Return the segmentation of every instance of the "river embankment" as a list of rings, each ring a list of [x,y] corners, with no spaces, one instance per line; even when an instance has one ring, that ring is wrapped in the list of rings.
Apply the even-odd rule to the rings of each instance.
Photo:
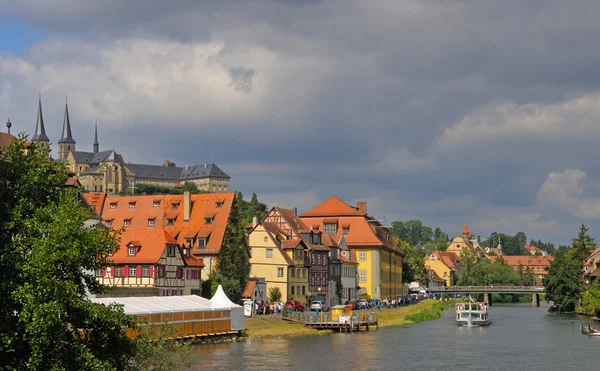
[[[379,327],[396,326],[415,323],[427,320],[431,320],[440,318],[446,309],[454,306],[454,301],[441,301],[430,299],[426,299],[414,304],[388,309],[376,310],[379,321]],[[332,330],[316,330],[305,326],[301,324],[287,322],[281,319],[281,316],[262,316],[254,318],[245,318],[245,324],[246,330],[243,335],[252,338],[315,335],[320,335],[332,333]],[[364,311],[355,311],[356,314],[367,313]]]

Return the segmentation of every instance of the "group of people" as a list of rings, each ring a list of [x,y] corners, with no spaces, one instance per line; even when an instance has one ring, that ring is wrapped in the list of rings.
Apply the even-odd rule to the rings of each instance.
[[[270,303],[266,301],[262,301],[260,302],[256,302],[255,307],[255,314],[271,314],[275,315],[280,314],[283,310],[284,306],[284,302],[274,303]]]

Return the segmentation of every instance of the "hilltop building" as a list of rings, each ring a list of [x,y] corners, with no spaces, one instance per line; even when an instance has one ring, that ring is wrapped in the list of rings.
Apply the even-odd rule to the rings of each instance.
[[[151,165],[126,163],[121,155],[114,150],[101,151],[98,139],[98,126],[95,126],[93,147],[91,152],[75,150],[77,144],[72,134],[68,105],[66,102],[62,130],[62,136],[58,142],[58,160],[66,162],[69,170],[75,174],[86,191],[103,192],[114,194],[133,191],[138,184],[146,184],[169,187],[178,187],[187,181],[194,183],[201,190],[212,192],[230,192],[230,177],[214,164],[205,162],[204,164],[181,167],[177,167],[174,163],[167,161],[162,165]],[[46,134],[40,97],[38,104],[38,113],[35,131],[31,140],[37,142],[43,146],[50,147],[50,140]]]
[[[482,247],[480,246],[478,241],[476,238],[472,237],[467,224],[464,225],[464,226],[462,235],[458,235],[453,238],[445,251],[454,253],[459,256],[463,255],[465,252],[470,251],[474,253],[481,259],[487,257],[486,253]]]

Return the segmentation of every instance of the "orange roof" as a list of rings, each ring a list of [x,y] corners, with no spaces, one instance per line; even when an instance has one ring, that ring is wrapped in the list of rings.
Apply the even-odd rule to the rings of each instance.
[[[242,297],[245,298],[252,298],[256,285],[257,281],[255,280],[248,280],[244,289],[242,293]]]
[[[324,202],[320,204],[314,208],[300,215],[301,218],[307,217],[322,216],[364,216],[365,214],[358,211],[358,208],[349,205],[344,202],[337,197],[333,196]]]
[[[463,230],[463,234],[465,235],[469,235],[470,233],[469,229],[467,225],[468,224],[465,224]]]
[[[167,244],[176,244],[176,242],[169,233],[164,230],[154,230],[146,229],[142,230],[130,229],[125,229],[120,236],[119,250],[109,259],[119,264],[126,264],[130,263],[141,264],[154,264],[158,262]],[[132,242],[137,248],[135,256],[128,256],[128,247]]]
[[[9,146],[12,141],[16,139],[13,135],[7,133],[1,132],[0,133],[0,148],[7,147]]]
[[[83,195],[87,203],[93,208],[94,212],[98,214],[99,215],[101,214],[105,199],[106,199],[106,194],[103,192],[99,192],[97,193],[84,193]]]
[[[460,260],[459,256],[456,254],[452,252],[441,251],[435,250],[429,255],[425,256],[425,261],[427,261],[431,260],[430,255],[434,255],[443,263],[449,268],[452,269],[456,269]]]
[[[301,239],[294,239],[292,240],[286,240],[282,241],[283,248],[286,249],[294,249],[297,245],[301,243]]]
[[[542,250],[535,246],[530,246],[526,244],[525,245],[525,249],[529,252],[533,252],[531,251],[538,253],[538,252],[541,253],[542,251]]]
[[[159,230],[163,229],[176,239],[176,243],[182,244],[191,232],[197,232],[197,237],[202,238],[210,236],[204,250],[193,250],[194,254],[207,254],[211,255],[217,253],[220,249],[226,226],[228,221],[234,194],[230,193],[211,193],[209,194],[194,194],[189,196],[191,200],[189,221],[184,221],[183,216],[185,205],[183,201],[184,195],[157,195],[135,196],[107,196],[104,202],[105,207],[100,206],[103,220],[113,220],[112,228],[118,229],[124,227],[124,220],[131,220],[129,229]],[[205,217],[208,213],[214,216],[211,224],[205,224]],[[172,225],[167,225],[167,219],[175,219]],[[178,205],[177,210],[172,210],[172,204]],[[153,226],[149,226],[149,220],[154,220]],[[110,208],[110,204],[116,204],[116,208]],[[216,206],[217,202],[223,203],[220,207]],[[153,205],[158,202],[157,208]],[[135,207],[130,207],[131,203]]]
[[[183,259],[186,266],[200,267],[204,267],[205,265],[202,260],[199,259],[192,254],[188,257],[181,250],[181,254]]]

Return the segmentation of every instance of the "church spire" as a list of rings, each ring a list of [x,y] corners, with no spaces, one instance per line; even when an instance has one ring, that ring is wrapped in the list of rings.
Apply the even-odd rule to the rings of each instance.
[[[69,115],[68,106],[67,102],[65,102],[65,109],[63,125],[62,134],[62,138],[58,141],[59,145],[61,143],[70,143],[75,144],[76,142],[75,141],[72,137],[70,121]]]
[[[93,153],[98,153],[99,151],[98,135],[97,130],[97,123],[96,121],[95,127],[95,131],[93,147]]]
[[[32,137],[32,141],[48,142],[50,141],[45,132],[45,128],[44,126],[42,110],[41,101],[41,92],[39,95],[38,109],[38,113],[36,127],[34,136]]]

